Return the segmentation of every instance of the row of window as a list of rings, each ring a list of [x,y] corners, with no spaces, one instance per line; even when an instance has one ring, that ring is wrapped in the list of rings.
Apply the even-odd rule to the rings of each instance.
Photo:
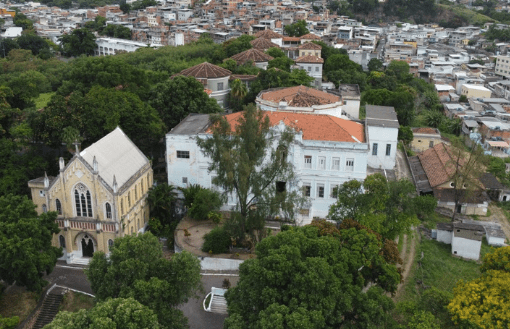
[[[325,184],[319,183],[315,184],[315,193],[316,194],[312,195],[312,187],[311,183],[303,183],[303,194],[305,197],[318,198],[325,198],[327,197],[332,198],[336,198],[336,190],[339,186],[339,184],[330,184],[329,189],[329,194],[330,195],[326,196],[326,188]]]
[[[326,161],[326,157],[324,156],[319,156],[318,158],[317,165],[317,169],[322,170],[330,169],[331,170],[340,170],[340,157],[332,157],[331,160],[331,164],[329,168],[327,168]],[[311,169],[312,169],[312,156],[308,155],[304,155],[304,168]],[[354,165],[354,159],[352,158],[347,158],[345,163],[346,169],[344,170],[349,171],[353,171]]]
[[[128,191],[126,198],[127,204],[127,209],[124,209],[124,198],[121,198],[120,203],[120,208],[121,216],[122,216],[130,210],[133,204],[133,205],[144,195],[145,191],[144,178],[140,179],[140,184],[135,184],[132,190]],[[147,181],[147,185],[150,186],[150,178],[149,174],[147,174],[146,181]],[[141,193],[139,197],[138,192],[138,185],[140,185],[140,189]],[[134,196],[133,203],[132,202],[131,196],[131,192],[133,192]]]
[[[378,143],[373,143],[372,150],[372,155],[378,156]],[[391,154],[391,144],[386,144],[386,156],[390,156]]]

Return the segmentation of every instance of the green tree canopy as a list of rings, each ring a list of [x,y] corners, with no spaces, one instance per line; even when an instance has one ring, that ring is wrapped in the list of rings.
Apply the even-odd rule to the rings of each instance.
[[[350,218],[368,227],[381,235],[384,239],[394,239],[401,233],[408,232],[413,224],[417,224],[417,205],[423,206],[423,203],[419,203],[423,197],[415,195],[415,189],[413,184],[407,180],[389,181],[381,174],[374,174],[367,177],[363,183],[356,180],[349,181],[341,185],[336,192],[338,201],[330,207],[329,218],[340,222],[345,219]],[[431,209],[428,207],[420,207],[420,210],[434,211],[435,206]]]
[[[185,251],[173,255],[171,261],[163,258],[161,246],[157,238],[150,233],[136,236],[127,236],[116,239],[108,257],[103,252],[96,252],[86,273],[98,301],[104,301],[110,298],[133,298],[143,305],[149,308],[157,315],[158,321],[164,328],[187,328],[187,320],[176,306],[186,301],[195,295],[195,291],[201,287],[200,264],[198,259]]]
[[[16,40],[19,46],[18,48],[31,50],[33,55],[37,56],[41,52],[45,50],[49,51],[50,47],[46,40],[41,37],[37,35],[33,32],[34,33],[25,33],[18,37]]]
[[[293,60],[287,57],[278,57],[273,59],[268,62],[268,69],[275,68],[285,71],[290,72],[290,66],[294,64]]]
[[[238,238],[243,239],[245,233],[252,233],[263,228],[265,218],[281,211],[290,219],[294,218],[296,192],[290,190],[294,180],[292,164],[287,160],[287,152],[294,138],[294,132],[288,129],[276,135],[270,124],[269,118],[261,111],[253,105],[246,107],[242,115],[235,126],[231,125],[225,117],[217,115],[211,117],[213,125],[211,138],[200,138],[196,141],[202,152],[211,159],[208,170],[216,173],[212,183],[222,187],[224,191],[236,195],[238,202],[237,208],[240,214],[238,225],[241,234]],[[279,191],[277,189],[277,182],[281,182]]]
[[[38,216],[33,203],[25,196],[10,195],[0,196],[0,279],[10,284],[15,283],[33,291],[40,291],[47,283],[42,277],[52,272],[57,260],[62,254],[62,250],[51,245],[52,235],[60,232],[55,222],[56,216],[55,212],[44,213]]]
[[[13,19],[13,22],[16,26],[24,28],[22,29],[24,30],[32,30],[33,28],[33,22],[29,19],[23,13],[19,12],[17,12]]]
[[[151,90],[149,94],[149,104],[156,110],[166,126],[167,130],[170,130],[191,113],[218,113],[222,111],[216,100],[208,96],[204,91],[203,85],[193,77],[176,76],[176,77],[155,85]]]
[[[72,312],[62,311],[58,313],[52,322],[44,327],[46,329],[93,329],[97,328],[112,329],[118,328],[135,329],[157,329],[161,328],[158,322],[156,314],[149,308],[132,298],[114,298],[99,303],[89,310],[82,309],[77,312]]]
[[[229,317],[225,322],[225,328],[363,328],[385,327],[393,321],[387,312],[393,308],[393,303],[389,297],[385,296],[381,287],[374,285],[364,292],[368,282],[360,270],[372,266],[373,262],[381,257],[379,253],[381,245],[375,236],[364,230],[341,230],[337,236],[320,236],[318,228],[311,226],[292,228],[262,240],[257,246],[255,259],[246,260],[240,267],[240,279],[236,287],[230,289],[226,295],[228,303]],[[394,274],[395,285],[401,279],[393,265],[388,265]]]
[[[307,28],[307,24],[305,20],[298,20],[298,21],[291,24],[285,26],[284,29],[285,33],[292,37],[299,37],[309,33],[309,31]]]
[[[81,55],[87,55],[91,56],[94,55],[94,50],[97,48],[97,44],[95,42],[95,37],[89,30],[84,28],[74,30],[69,34],[63,35],[59,37],[61,44],[63,54],[68,57],[77,57]]]
[[[368,70],[371,71],[380,71],[384,68],[383,66],[383,62],[376,58],[373,58],[369,61],[368,66]]]
[[[250,41],[254,40],[255,38],[254,36],[246,35],[242,35],[237,38],[228,40],[222,44],[225,54],[226,57],[232,57],[232,56],[252,48]]]
[[[277,47],[271,47],[266,51],[266,55],[267,54],[273,57],[273,58],[286,57],[285,53],[279,48]]]

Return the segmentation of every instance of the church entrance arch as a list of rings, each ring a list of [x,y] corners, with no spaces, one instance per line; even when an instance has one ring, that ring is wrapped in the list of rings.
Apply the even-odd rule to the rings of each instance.
[[[82,257],[92,257],[94,253],[97,249],[97,244],[95,240],[90,234],[86,233],[81,233],[77,235],[76,239],[76,243]]]

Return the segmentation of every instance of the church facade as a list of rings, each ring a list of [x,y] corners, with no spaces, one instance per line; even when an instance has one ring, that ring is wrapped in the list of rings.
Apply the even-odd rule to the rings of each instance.
[[[153,174],[150,161],[123,132],[120,128],[116,129],[81,152],[76,152],[73,158],[65,165],[63,157],[59,159],[60,172],[57,177],[43,177],[28,181],[33,201],[37,208],[38,213],[53,211],[57,212],[57,223],[61,231],[53,237],[53,245],[64,249],[63,258],[68,263],[87,264],[95,251],[109,252],[109,248],[117,237],[144,232],[149,218],[149,209],[146,200],[147,194],[153,183]]]

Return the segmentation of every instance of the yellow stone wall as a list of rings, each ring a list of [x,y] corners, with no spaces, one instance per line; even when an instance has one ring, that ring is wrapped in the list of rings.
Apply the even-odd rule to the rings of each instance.
[[[60,247],[59,235],[65,236],[66,252],[70,252],[80,250],[81,237],[86,234],[93,239],[96,251],[101,251],[108,253],[108,240],[123,236],[127,234],[137,234],[139,230],[145,226],[149,218],[149,209],[146,201],[148,190],[153,186],[153,174],[150,163],[143,168],[124,185],[120,187],[116,196],[113,191],[101,178],[101,172],[94,174],[92,170],[81,157],[75,157],[56,178],[46,191],[44,187],[44,182],[41,178],[36,182],[29,183],[33,201],[37,206],[37,213],[43,213],[43,203],[47,206],[47,211],[57,211],[56,200],[61,202],[62,213],[57,218],[61,231],[53,237],[53,245]],[[92,217],[77,217],[75,206],[74,191],[77,184],[83,184],[91,194]],[[112,218],[106,218],[106,202],[111,204]],[[68,221],[72,219],[79,221]]]
[[[430,142],[433,142],[433,145],[435,145],[442,142],[443,141],[439,138],[435,137],[427,137],[415,136],[411,144],[412,149],[417,152],[421,152],[426,150],[430,148]]]

